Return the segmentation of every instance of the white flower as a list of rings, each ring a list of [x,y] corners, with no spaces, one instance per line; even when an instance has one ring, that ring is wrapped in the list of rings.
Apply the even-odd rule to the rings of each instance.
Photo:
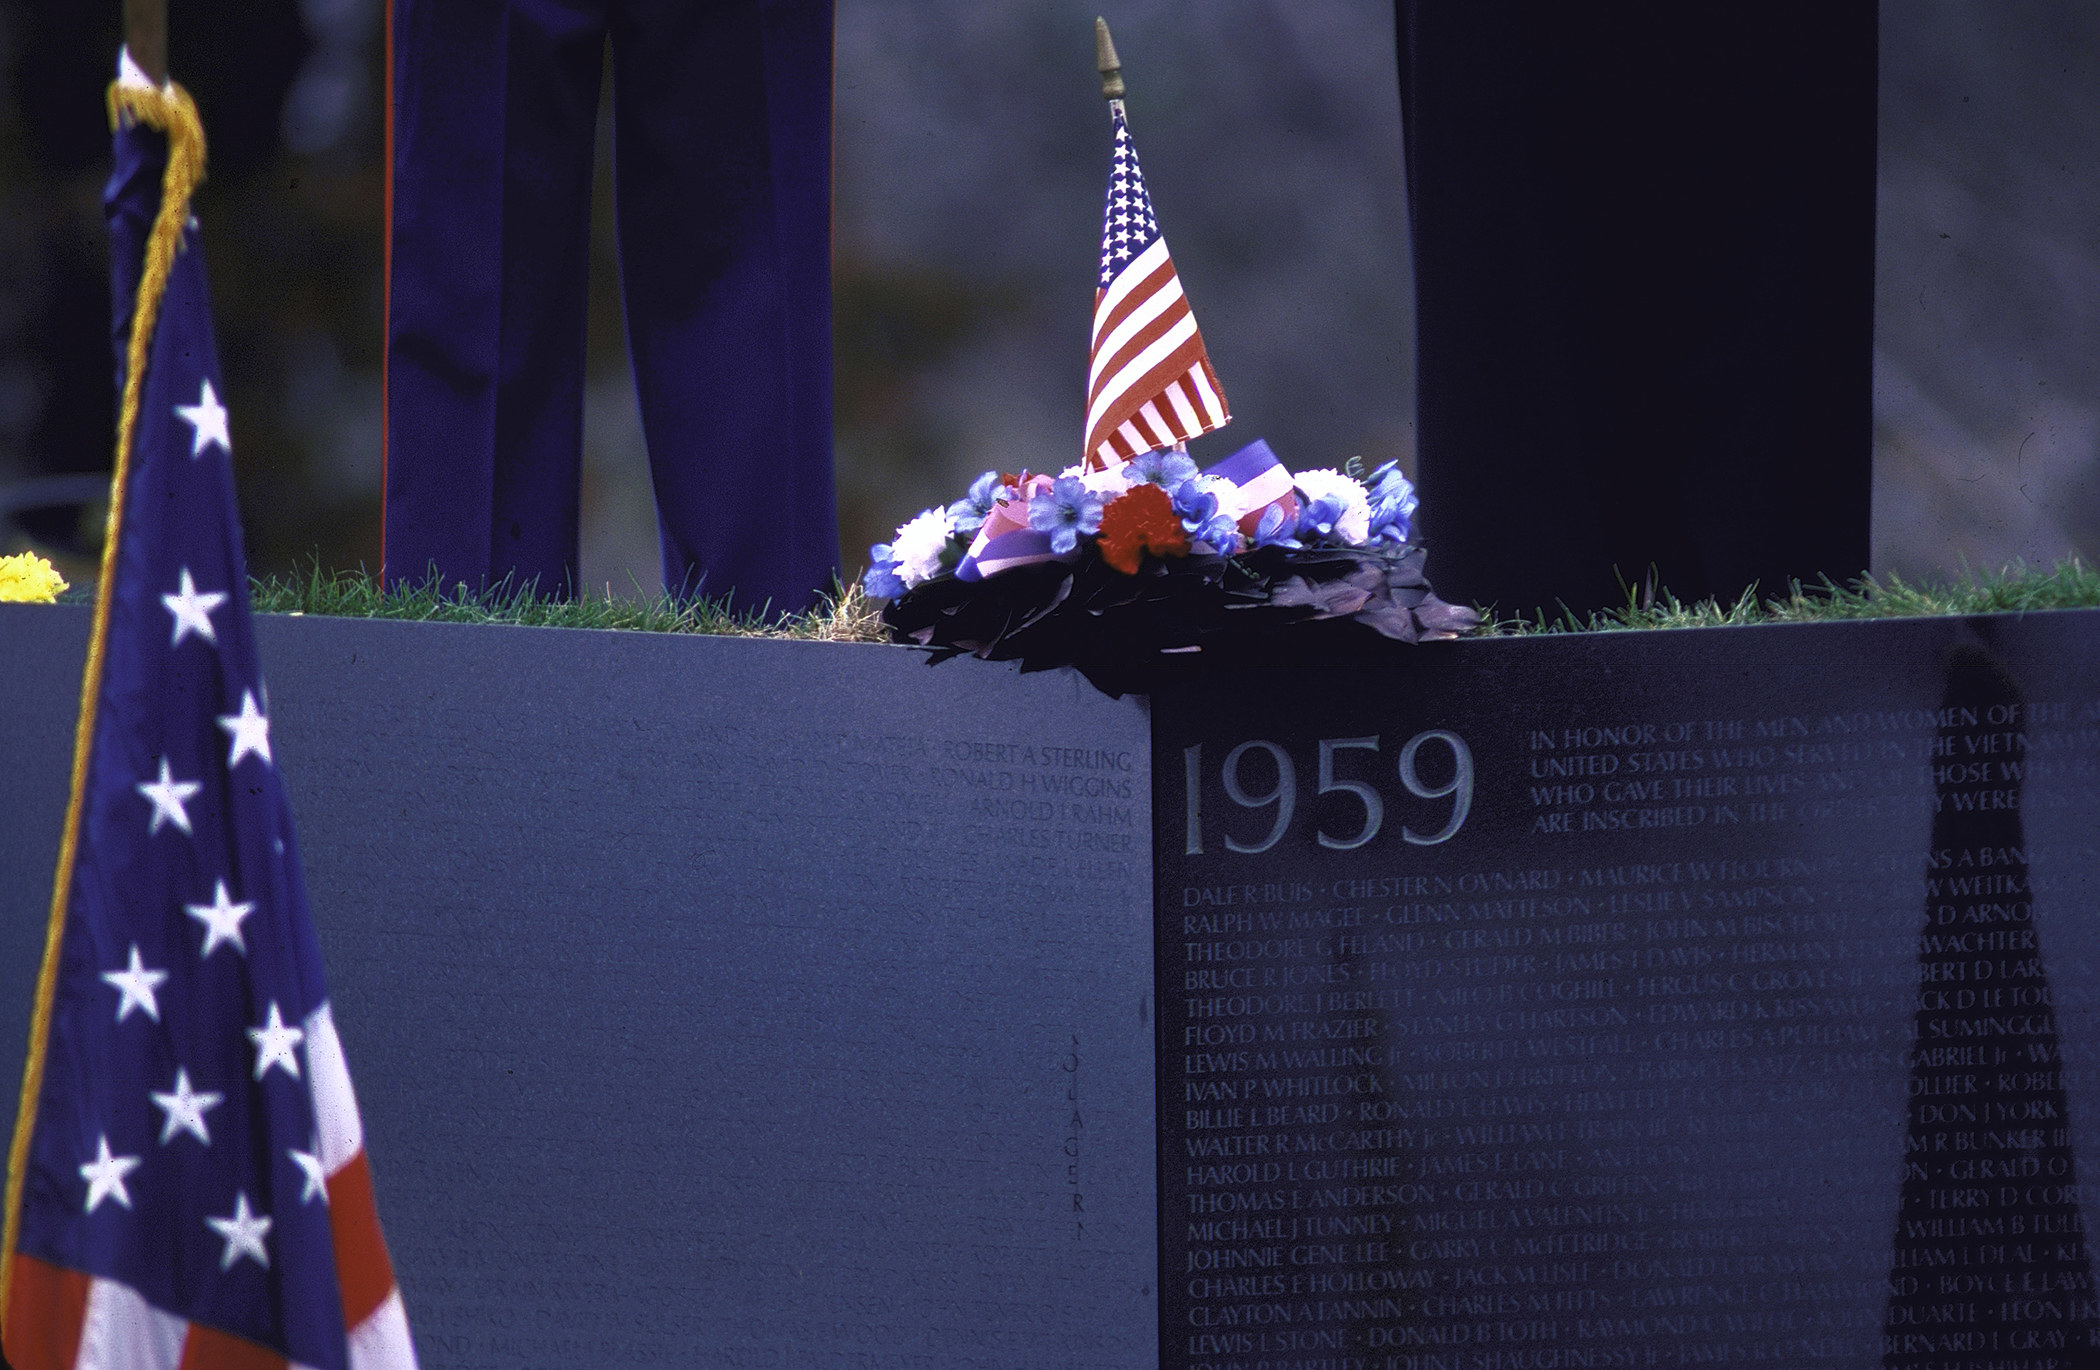
[[[900,527],[891,546],[891,552],[897,563],[896,573],[907,587],[914,587],[936,576],[940,570],[940,558],[954,531],[954,518],[944,509],[930,507]]]
[[[1368,494],[1361,482],[1343,472],[1330,468],[1320,468],[1297,473],[1293,478],[1297,487],[1311,502],[1330,497],[1340,504],[1343,512],[1335,527],[1336,537],[1350,545],[1361,545],[1368,539],[1371,510]]]
[[[1079,479],[1087,490],[1103,497],[1104,501],[1110,501],[1128,490],[1132,484],[1128,462],[1120,462],[1106,470],[1088,469],[1084,463],[1067,469],[1060,475]]]

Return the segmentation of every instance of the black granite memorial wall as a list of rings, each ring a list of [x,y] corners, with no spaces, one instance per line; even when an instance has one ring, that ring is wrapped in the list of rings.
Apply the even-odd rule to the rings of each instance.
[[[2100,977],[2100,614],[1466,643],[1388,668],[1185,675],[1155,695],[1155,851],[1160,1019],[1161,1364],[1222,1370],[1542,1370],[1552,1367],[1762,1363],[1951,1370],[2042,1370],[2100,1360],[2088,1233],[2100,1067],[2093,1022]]]
[[[341,1033],[362,1104],[378,1201],[424,1370],[602,1370],[606,1367],[1126,1367],[1150,1361],[1156,1340],[1147,724],[1140,703],[1110,701],[1075,679],[996,668],[930,671],[914,653],[796,643],[273,617],[257,620],[277,758],[288,781]],[[0,1060],[18,1069],[63,808],[86,612],[0,605]]]
[[[259,623],[275,728],[395,1260],[425,1366],[1135,1366],[1251,1370],[1524,1370],[1749,1363],[1949,1370],[2054,1370],[2096,1363],[2089,1186],[2100,1171],[2100,612],[1441,644],[1373,665],[1176,669],[1146,702],[1106,700],[1079,679],[864,647],[276,618]],[[0,606],[0,1059],[18,1060],[58,828],[85,613]]]

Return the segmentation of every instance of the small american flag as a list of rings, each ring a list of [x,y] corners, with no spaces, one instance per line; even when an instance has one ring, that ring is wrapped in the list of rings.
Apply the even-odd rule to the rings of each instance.
[[[414,1347],[377,1218],[358,1110],[328,1000],[253,642],[222,392],[194,220],[184,229],[150,351],[114,555],[106,560],[99,688],[89,700],[61,875],[12,1165],[3,1349],[15,1370],[266,1370],[414,1370]],[[164,153],[159,135],[128,122],[119,127],[110,208],[116,241],[137,243],[154,211]]]
[[[1094,469],[1105,469],[1144,452],[1164,448],[1226,425],[1231,415],[1153,212],[1119,99],[1111,102],[1114,133],[1114,155],[1105,208],[1103,241],[1092,333],[1085,460]]]

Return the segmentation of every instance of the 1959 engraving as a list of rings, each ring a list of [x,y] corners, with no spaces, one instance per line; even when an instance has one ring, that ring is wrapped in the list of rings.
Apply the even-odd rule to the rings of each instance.
[[[1235,805],[1252,811],[1275,807],[1268,832],[1249,842],[1226,830],[1224,845],[1229,852],[1252,855],[1270,851],[1283,837],[1297,812],[1297,769],[1288,751],[1273,741],[1250,738],[1227,751],[1220,772],[1221,787]],[[1402,790],[1419,800],[1452,799],[1443,826],[1425,836],[1404,825],[1400,836],[1411,845],[1432,846],[1449,840],[1462,828],[1472,803],[1474,776],[1472,752],[1455,732],[1435,728],[1412,735],[1398,752],[1396,771]],[[1348,835],[1330,834],[1323,826],[1314,835],[1319,846],[1332,850],[1355,850],[1379,837],[1386,808],[1379,788],[1365,780],[1338,777],[1337,755],[1347,750],[1380,751],[1380,737],[1374,736],[1317,739],[1317,795],[1348,794],[1361,806],[1360,824]],[[1205,831],[1201,803],[1203,783],[1203,743],[1184,749],[1185,855],[1203,856]],[[1440,784],[1425,783],[1420,770],[1422,749],[1431,742],[1448,749],[1451,778]],[[1242,765],[1251,754],[1266,758],[1268,787],[1257,794],[1249,791]]]

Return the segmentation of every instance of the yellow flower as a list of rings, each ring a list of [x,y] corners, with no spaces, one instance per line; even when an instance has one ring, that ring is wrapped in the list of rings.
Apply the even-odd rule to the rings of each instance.
[[[0,602],[52,603],[58,593],[68,589],[68,584],[47,560],[32,553],[24,552],[16,555],[0,557]]]

